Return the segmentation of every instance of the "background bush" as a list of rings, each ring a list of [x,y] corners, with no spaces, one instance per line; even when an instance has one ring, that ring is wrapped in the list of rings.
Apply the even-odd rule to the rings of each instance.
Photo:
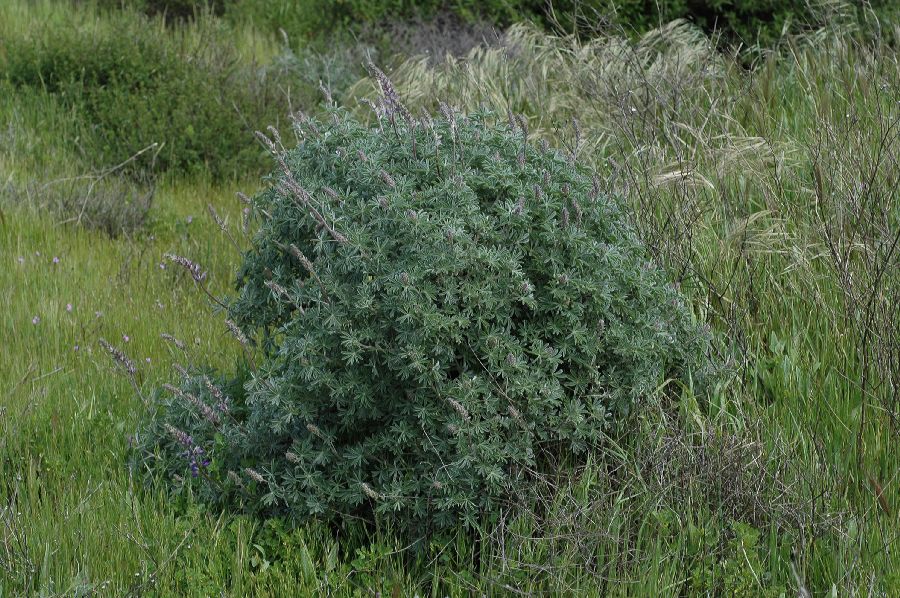
[[[207,169],[214,177],[231,176],[261,167],[261,153],[250,137],[254,128],[276,121],[287,108],[273,80],[261,75],[263,71],[241,62],[234,43],[228,42],[229,31],[220,23],[206,19],[198,28],[173,33],[165,30],[161,22],[127,13],[110,16],[109,20],[67,24],[53,24],[4,40],[5,58],[0,65],[9,83],[17,89],[38,89],[56,96],[86,122],[87,136],[76,141],[93,162],[110,165],[122,162],[142,150],[147,150],[129,165],[131,170],[189,172]]]
[[[565,463],[583,462],[615,420],[638,408],[668,379],[694,380],[699,389],[711,368],[708,341],[675,288],[649,259],[612,200],[599,194],[596,181],[564,155],[528,144],[526,123],[494,124],[492,115],[446,116],[433,122],[403,120],[405,112],[382,77],[387,96],[377,127],[363,126],[335,111],[335,124],[308,122],[299,129],[303,139],[297,148],[284,153],[272,145],[283,168],[252,204],[261,224],[239,272],[240,293],[228,310],[247,337],[260,336],[266,358],[247,387],[245,411],[236,419],[201,377],[187,377],[181,389],[167,389],[162,413],[143,439],[144,454],[163,457],[151,467],[187,478],[192,471],[204,494],[219,499],[238,498],[268,512],[286,510],[294,517],[389,514],[399,526],[420,531],[466,522],[471,526],[533,496],[535,478]],[[213,482],[200,473],[208,459]]]
[[[42,184],[33,183],[19,187],[10,182],[0,188],[0,205],[26,205],[51,212],[60,222],[68,224],[74,223],[101,231],[111,237],[133,233],[141,229],[147,221],[154,193],[153,187],[138,185],[132,180],[113,175],[109,176],[90,176],[46,182]]]
[[[784,31],[796,31],[820,26],[824,20],[835,13],[850,13],[854,19],[871,21],[873,16],[880,16],[889,33],[891,20],[897,18],[897,7],[889,0],[848,3],[830,0],[797,1],[793,0],[530,0],[361,0],[293,2],[289,0],[222,0],[228,3],[222,10],[232,18],[252,20],[256,24],[274,31],[281,28],[301,40],[311,40],[324,33],[359,30],[368,25],[420,19],[430,20],[439,15],[453,15],[464,23],[484,22],[500,28],[522,21],[533,21],[548,29],[560,28],[567,32],[578,32],[589,37],[611,25],[641,34],[675,19],[687,19],[708,33],[717,32],[726,44],[750,46],[774,44]],[[203,0],[193,0],[197,7],[204,6]],[[192,0],[177,0],[178,7]]]

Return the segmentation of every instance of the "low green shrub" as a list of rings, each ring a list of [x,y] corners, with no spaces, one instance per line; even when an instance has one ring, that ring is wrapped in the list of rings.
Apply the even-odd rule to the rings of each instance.
[[[285,511],[294,518],[390,516],[399,527],[420,532],[464,522],[473,527],[505,506],[528,503],[539,477],[566,463],[583,462],[617,420],[641,408],[666,380],[690,380],[700,389],[710,373],[709,338],[664,272],[650,261],[613,199],[598,193],[598,182],[568,155],[529,143],[525,120],[498,123],[490,112],[460,117],[444,106],[441,118],[413,120],[399,102],[390,82],[378,73],[387,97],[375,107],[379,118],[375,126],[363,126],[336,108],[327,122],[298,122],[299,146],[283,152],[278,138],[269,145],[280,166],[251,206],[260,224],[238,274],[239,294],[228,306],[234,334],[248,347],[256,338],[264,358],[240,393],[223,392],[202,375],[191,374],[161,392],[154,420],[139,437],[144,467],[186,480],[208,498],[268,513]],[[200,267],[174,256],[202,284]],[[221,395],[246,396],[230,408]]]
[[[96,0],[99,7],[107,9],[125,8],[142,12],[150,16],[162,16],[170,23],[194,18],[205,12],[218,15],[223,14],[226,8],[234,0]]]
[[[42,90],[55,96],[85,121],[89,135],[77,141],[95,165],[115,165],[144,150],[128,167],[132,171],[172,171],[185,173],[207,168],[216,177],[231,176],[262,167],[263,156],[251,137],[253,128],[276,119],[286,106],[274,81],[260,76],[259,70],[241,62],[222,22],[211,20],[195,25],[195,32],[167,30],[160,22],[130,12],[113,13],[88,25],[54,23],[4,41],[5,59],[0,60],[0,69],[13,88]]]
[[[429,20],[441,15],[451,15],[467,23],[484,22],[503,28],[517,22],[532,21],[546,28],[579,33],[588,37],[611,26],[619,27],[640,34],[676,19],[688,19],[709,34],[717,31],[723,43],[733,45],[772,45],[784,32],[817,27],[830,17],[851,18],[872,28],[877,28],[871,17],[879,14],[887,25],[898,13],[891,0],[874,0],[863,5],[822,0],[803,2],[792,0],[556,0],[549,2],[545,0],[428,0],[423,2],[410,0],[346,0],[341,2],[319,1],[306,2],[245,0],[229,3],[224,12],[232,17],[249,18],[259,25],[274,30],[281,28],[300,39],[307,40],[346,29],[357,30],[371,24],[392,24],[420,19]]]
[[[147,222],[154,194],[153,186],[141,185],[122,177],[112,176],[87,176],[19,185],[8,183],[0,188],[0,205],[26,205],[52,213],[57,221],[68,224],[80,224],[90,229],[99,230],[111,237],[134,233],[142,228]]]

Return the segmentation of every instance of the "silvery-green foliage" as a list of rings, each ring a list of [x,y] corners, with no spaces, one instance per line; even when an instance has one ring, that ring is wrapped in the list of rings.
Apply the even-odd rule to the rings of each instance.
[[[144,454],[156,453],[153,462],[201,486],[203,495],[297,518],[387,515],[402,527],[419,531],[464,523],[472,525],[507,505],[528,500],[537,474],[561,463],[583,461],[617,419],[634,410],[668,378],[701,380],[708,369],[709,336],[694,320],[682,296],[649,259],[613,200],[598,192],[598,183],[569,156],[527,142],[527,122],[480,112],[463,118],[445,107],[440,118],[411,118],[385,81],[385,101],[376,107],[377,123],[368,127],[334,108],[328,121],[297,120],[298,145],[285,152],[279,139],[265,139],[278,163],[266,189],[251,201],[258,226],[238,274],[238,296],[229,304],[229,317],[262,350],[234,408],[214,421],[198,401],[213,407],[217,401],[201,378],[189,375],[183,387],[198,400],[180,398],[176,389],[166,390],[158,418],[143,436]],[[198,465],[192,445],[205,451]],[[189,434],[192,447],[176,431]]]

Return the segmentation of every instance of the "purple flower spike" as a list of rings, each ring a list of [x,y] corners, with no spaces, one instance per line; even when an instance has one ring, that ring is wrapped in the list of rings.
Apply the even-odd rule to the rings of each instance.
[[[193,440],[191,436],[185,432],[169,424],[165,424],[165,428],[174,439],[185,447],[189,448],[193,446]]]

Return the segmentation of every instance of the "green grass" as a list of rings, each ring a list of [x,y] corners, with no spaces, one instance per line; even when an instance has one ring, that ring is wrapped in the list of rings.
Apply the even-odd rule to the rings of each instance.
[[[533,133],[561,146],[570,140],[569,118],[578,116],[585,140],[581,152],[635,207],[636,223],[672,271],[687,267],[684,283],[700,314],[743,349],[737,376],[703,403],[686,391],[665,393],[599,454],[595,464],[568,481],[546,506],[555,516],[542,523],[520,518],[476,538],[455,534],[412,554],[383,528],[330,530],[314,522],[295,527],[209,511],[183,492],[171,494],[128,468],[128,440],[147,408],[96,343],[103,336],[137,362],[144,394],[174,377],[173,362],[232,367],[242,356],[211,304],[183,273],[159,266],[165,251],[192,257],[209,270],[212,293],[227,294],[239,257],[205,212],[209,203],[239,231],[241,210],[233,192],[258,188],[258,172],[234,183],[162,177],[147,230],[115,239],[70,223],[36,205],[0,201],[0,393],[0,595],[198,596],[365,595],[449,595],[531,593],[639,596],[676,595],[796,595],[801,584],[816,596],[899,592],[900,456],[891,400],[897,373],[878,357],[891,354],[890,306],[900,301],[900,263],[893,253],[879,278],[872,265],[900,223],[898,180],[900,70],[894,47],[859,47],[850,36],[828,31],[781,49],[753,72],[703,48],[703,39],[678,29],[646,41],[635,63],[625,42],[611,37],[591,44],[522,33],[518,54],[486,53],[470,56],[468,68],[411,61],[392,74],[410,104],[431,106],[437,96],[466,108],[484,102],[528,114]],[[9,92],[0,81],[0,185],[45,182],[103,168],[78,149],[79,125],[56,99],[37,90]],[[58,3],[20,3],[3,8],[0,37],[69,14]],[[849,200],[860,181],[874,182],[870,205],[882,228],[866,230]],[[851,257],[845,266],[858,283],[848,288],[830,260],[826,230]],[[237,47],[271,60],[273,41],[239,29]],[[869,345],[864,330],[866,289],[877,288]],[[187,357],[159,337],[165,331],[188,343]],[[349,95],[365,95],[365,82]]]

